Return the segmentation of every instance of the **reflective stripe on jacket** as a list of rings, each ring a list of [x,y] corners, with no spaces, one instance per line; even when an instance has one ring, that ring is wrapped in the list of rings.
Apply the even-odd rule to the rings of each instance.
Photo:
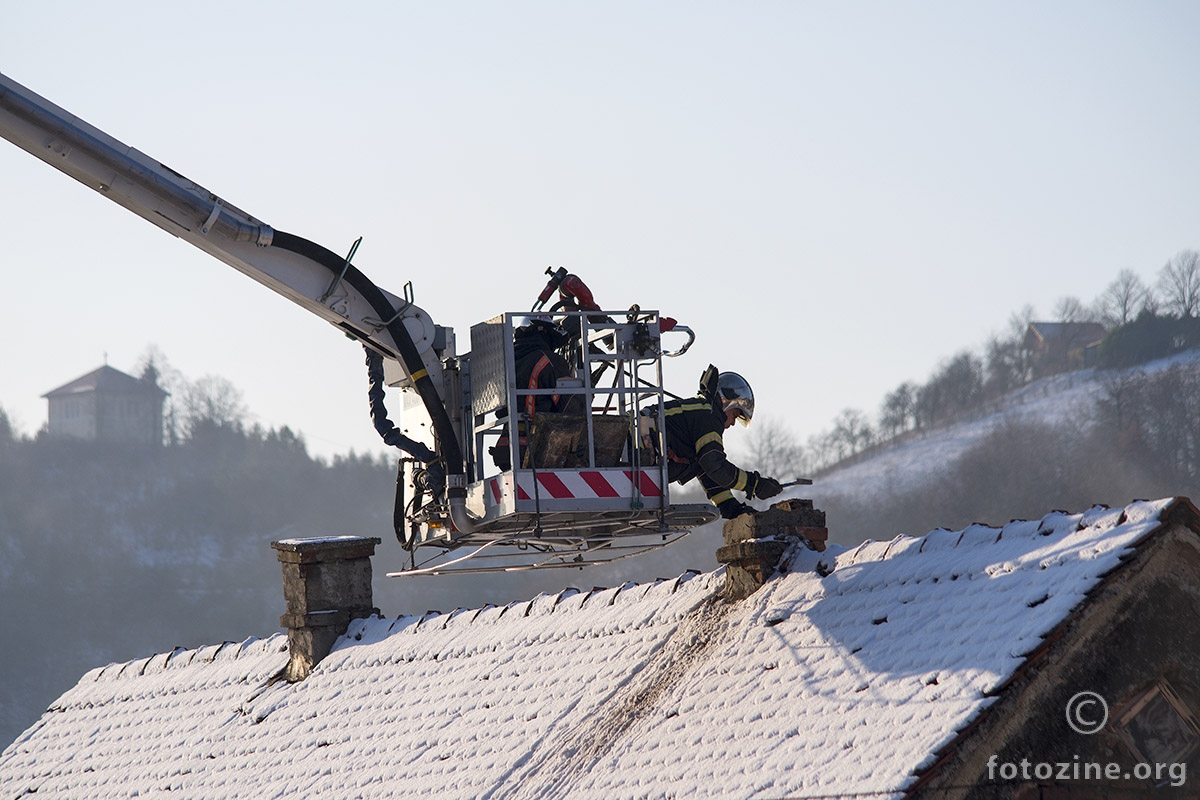
[[[693,478],[699,478],[708,498],[716,505],[731,498],[733,490],[744,491],[749,478],[748,473],[728,461],[723,444],[725,415],[718,404],[699,396],[691,399],[674,400],[664,404],[665,430],[669,459],[668,476],[673,483],[685,484]]]

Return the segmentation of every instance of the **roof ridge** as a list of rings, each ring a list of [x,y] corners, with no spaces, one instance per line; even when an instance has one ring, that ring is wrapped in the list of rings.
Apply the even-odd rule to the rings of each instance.
[[[673,595],[697,579],[696,591],[703,592],[723,570],[704,572],[689,569],[672,579],[661,578],[642,583],[628,581],[615,587],[594,587],[587,592],[570,586],[554,594],[543,592],[529,599],[513,601],[503,605],[485,604],[477,608],[460,607],[448,612],[433,610],[420,614],[400,614],[394,617],[374,616],[352,620],[344,637],[358,642],[366,638],[376,640],[407,632],[415,634],[428,630],[450,630],[456,627],[498,623],[501,619],[507,620],[579,613],[586,607],[594,608],[598,601],[606,608],[642,602],[657,590]]]
[[[1074,513],[1062,510],[1051,511],[1039,519],[1012,519],[1001,527],[976,521],[960,529],[937,528],[921,536],[899,534],[887,541],[867,539],[837,556],[838,567],[845,567],[870,561],[880,561],[903,557],[913,551],[924,556],[943,550],[999,543],[1035,525],[1034,535],[1044,536],[1065,535],[1094,527],[1115,528],[1128,522],[1156,518],[1164,520],[1177,508],[1187,509],[1200,520],[1200,514],[1186,497],[1172,497],[1153,501],[1135,500],[1126,506],[1115,509],[1103,504],[1097,504],[1083,512]]]

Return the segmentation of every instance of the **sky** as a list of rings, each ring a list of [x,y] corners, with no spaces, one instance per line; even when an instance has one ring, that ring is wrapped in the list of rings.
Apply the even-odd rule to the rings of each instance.
[[[1172,254],[1200,247],[1200,49],[1200,5],[1189,2],[505,3],[242,3],[58,2],[51,11],[24,0],[0,0],[0,71],[276,228],[344,253],[363,236],[354,264],[397,295],[410,280],[416,302],[469,349],[469,326],[502,312],[530,309],[551,265],[578,273],[606,309],[655,308],[697,331],[691,352],[666,364],[667,389],[689,396],[707,363],[745,374],[757,394],[757,417],[781,421],[803,439],[822,430],[846,407],[874,415],[885,394],[906,380],[922,382],[948,357],[1006,331],[1011,315],[1029,303],[1048,320],[1059,297],[1093,300],[1125,268],[1151,282]],[[386,451],[369,422],[361,348],[326,323],[11,146],[0,141],[0,271],[7,301],[0,319],[0,406],[27,435],[44,424],[47,392],[105,363],[132,373],[152,347],[186,377],[222,376],[241,390],[255,422],[301,431],[314,454]]]

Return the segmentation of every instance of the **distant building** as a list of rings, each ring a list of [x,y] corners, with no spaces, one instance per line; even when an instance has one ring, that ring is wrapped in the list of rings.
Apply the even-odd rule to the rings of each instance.
[[[1030,322],[1023,341],[1023,349],[1028,353],[1033,377],[1037,378],[1090,366],[1089,352],[1094,352],[1107,333],[1103,324],[1092,322]]]
[[[44,395],[48,402],[48,433],[50,437],[154,445],[161,445],[163,440],[163,403],[168,393],[157,385],[157,370],[148,365],[140,380],[106,365]]]

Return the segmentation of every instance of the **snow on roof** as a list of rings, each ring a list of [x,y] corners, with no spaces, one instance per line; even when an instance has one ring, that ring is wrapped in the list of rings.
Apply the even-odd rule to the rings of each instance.
[[[787,572],[736,605],[715,598],[723,579],[720,571],[649,584],[542,596],[525,603],[421,616],[358,620],[304,682],[268,682],[287,662],[285,637],[171,653],[91,671],[0,757],[0,797],[32,792],[101,798],[176,790],[186,797],[604,797],[720,796],[725,797],[898,796],[967,723],[980,714],[1029,653],[1141,539],[1161,527],[1160,517],[1173,501],[1165,500],[992,527],[980,526],[791,556]]]

